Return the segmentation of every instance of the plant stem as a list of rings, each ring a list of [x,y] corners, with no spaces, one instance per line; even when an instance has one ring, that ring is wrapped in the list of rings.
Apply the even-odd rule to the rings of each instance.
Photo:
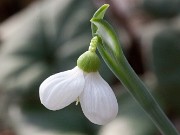
[[[119,67],[120,68],[114,67],[114,69],[113,70],[116,76],[123,84],[129,91],[131,95],[132,95],[145,111],[157,126],[164,135],[179,135],[178,131],[176,129],[164,113],[154,98],[149,92],[147,88],[144,84],[139,78],[131,67],[127,61],[125,57],[121,59],[120,63],[118,63]]]

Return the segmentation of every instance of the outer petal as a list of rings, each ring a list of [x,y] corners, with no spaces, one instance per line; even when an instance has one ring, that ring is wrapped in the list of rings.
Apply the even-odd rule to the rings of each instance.
[[[49,77],[45,80],[44,80],[40,86],[39,90],[39,94],[41,102],[45,107],[51,110],[58,110],[63,108],[67,106],[76,100],[83,90],[85,82],[83,71],[77,67],[76,67],[71,70],[66,71],[55,74]]]
[[[81,94],[80,97],[80,101],[83,112],[88,119],[92,122],[99,125],[103,125],[109,122],[115,118],[118,112],[118,107],[117,100],[111,88],[108,84],[108,83],[104,81],[104,79],[100,76],[98,72],[94,72],[87,74],[85,77],[85,83],[84,90]]]

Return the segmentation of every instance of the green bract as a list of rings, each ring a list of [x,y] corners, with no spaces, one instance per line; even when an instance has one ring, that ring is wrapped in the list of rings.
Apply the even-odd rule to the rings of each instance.
[[[99,70],[100,66],[100,62],[99,58],[95,52],[89,51],[87,51],[81,55],[78,59],[77,62],[77,66],[84,71],[89,73],[90,72],[95,72]]]

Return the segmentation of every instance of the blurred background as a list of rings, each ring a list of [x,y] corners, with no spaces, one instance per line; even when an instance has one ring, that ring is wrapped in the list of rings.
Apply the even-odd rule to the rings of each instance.
[[[121,42],[125,55],[135,71],[147,85],[151,90],[150,92],[154,95],[167,115],[180,131],[180,0],[0,0],[0,135],[160,135],[158,130],[135,101],[102,61],[100,73],[103,77],[112,87],[117,97],[119,105],[119,113],[116,119],[110,123],[104,126],[97,126],[87,120],[83,114],[80,105],[75,106],[75,103],[61,110],[55,112],[47,110],[44,106],[40,104],[38,88],[41,82],[50,75],[61,71],[70,69],[76,66],[76,59],[88,48],[91,37],[90,19],[98,7],[105,3],[111,4],[105,18],[114,26]]]

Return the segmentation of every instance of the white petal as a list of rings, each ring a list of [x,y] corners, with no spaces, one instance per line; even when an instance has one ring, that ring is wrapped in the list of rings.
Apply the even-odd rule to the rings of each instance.
[[[44,80],[40,86],[39,90],[39,94],[41,102],[45,107],[51,110],[58,110],[63,108],[67,106],[76,100],[83,90],[85,82],[84,78],[83,71],[77,67],[76,67],[71,70],[66,71],[55,74],[49,77],[45,80]]]
[[[80,97],[80,101],[83,112],[88,119],[92,122],[99,125],[103,125],[109,122],[115,118],[118,112],[118,107],[117,100],[111,88],[108,84],[108,83],[104,81],[104,79],[100,76],[98,72],[90,73],[85,76],[85,83],[84,90],[81,94]]]

